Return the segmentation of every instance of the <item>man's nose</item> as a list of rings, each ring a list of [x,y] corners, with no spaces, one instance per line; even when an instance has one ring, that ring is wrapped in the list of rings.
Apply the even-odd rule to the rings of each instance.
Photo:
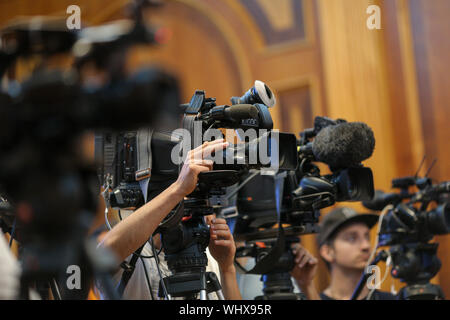
[[[361,249],[364,250],[370,250],[370,239],[368,239],[364,238],[361,243]]]

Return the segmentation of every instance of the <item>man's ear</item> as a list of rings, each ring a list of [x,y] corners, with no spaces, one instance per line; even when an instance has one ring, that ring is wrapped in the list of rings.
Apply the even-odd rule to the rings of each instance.
[[[335,258],[335,254],[334,249],[330,246],[326,244],[320,247],[319,252],[322,258],[326,261],[331,264],[334,260]]]

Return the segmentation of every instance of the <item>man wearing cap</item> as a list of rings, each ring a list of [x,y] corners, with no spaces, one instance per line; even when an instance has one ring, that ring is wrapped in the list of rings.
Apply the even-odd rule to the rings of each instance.
[[[331,278],[329,286],[320,294],[321,300],[349,300],[351,297],[359,281],[367,263],[371,252],[370,235],[370,229],[378,222],[378,216],[374,214],[359,214],[351,208],[343,207],[334,210],[326,215],[320,225],[320,231],[317,237],[320,255],[324,260],[330,272]],[[376,290],[372,295],[372,300],[392,300],[396,297],[389,293]],[[365,285],[358,298],[359,299],[366,299],[370,289]]]

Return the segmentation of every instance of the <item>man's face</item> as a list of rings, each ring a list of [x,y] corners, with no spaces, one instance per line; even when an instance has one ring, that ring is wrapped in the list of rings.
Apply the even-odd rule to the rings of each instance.
[[[340,230],[338,232],[333,243],[334,258],[332,263],[344,268],[363,270],[370,256],[370,230],[364,223],[355,223],[344,227]]]

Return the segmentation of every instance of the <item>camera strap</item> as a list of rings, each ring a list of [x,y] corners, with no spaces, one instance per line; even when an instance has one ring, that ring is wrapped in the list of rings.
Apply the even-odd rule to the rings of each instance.
[[[153,133],[153,129],[148,128],[138,130],[136,138],[137,150],[137,169],[135,173],[135,179],[139,182],[144,198],[144,203],[148,202],[147,201],[147,197],[148,187],[151,175],[152,163],[152,159],[151,142]]]
[[[135,178],[139,183],[144,199],[145,204],[147,201],[147,197],[148,187],[151,175],[152,164],[151,143],[153,132],[153,130],[149,128],[139,129],[136,136],[137,158],[137,169],[135,173]],[[125,289],[130,279],[134,272],[136,263],[144,246],[143,245],[133,253],[129,262],[123,261],[121,266],[124,270],[118,286],[118,293],[122,296]]]

